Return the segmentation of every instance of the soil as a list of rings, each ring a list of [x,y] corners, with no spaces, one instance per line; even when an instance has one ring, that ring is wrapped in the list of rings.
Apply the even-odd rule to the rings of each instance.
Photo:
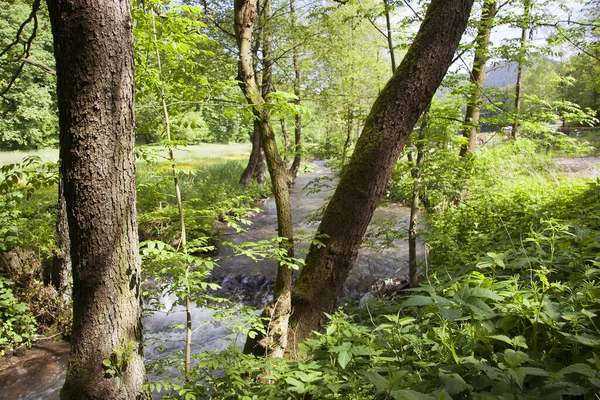
[[[562,170],[567,175],[575,177],[584,177],[594,179],[600,178],[600,156],[593,156],[591,157],[556,158],[554,160],[561,171]]]

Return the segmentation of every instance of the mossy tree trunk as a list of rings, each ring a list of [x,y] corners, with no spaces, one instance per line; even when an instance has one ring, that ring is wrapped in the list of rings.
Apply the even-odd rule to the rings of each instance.
[[[73,267],[73,326],[71,348],[65,383],[61,391],[61,399],[135,399],[142,396],[142,386],[145,376],[143,357],[141,316],[140,267],[136,213],[134,137],[134,99],[132,23],[129,2],[122,0],[48,0],[56,60],[60,134],[60,155]],[[112,359],[114,373],[108,373],[102,361]],[[114,351],[119,348],[126,349],[120,358]]]
[[[433,0],[414,42],[400,65],[375,102],[367,119],[353,155],[325,212],[317,233],[325,246],[311,245],[304,265],[293,291],[288,346],[291,353],[295,352],[299,345],[325,322],[325,312],[333,312],[343,286],[356,258],[361,241],[373,214],[387,186],[391,173],[408,137],[419,117],[429,103],[452,61],[453,56],[467,23],[473,0]]]

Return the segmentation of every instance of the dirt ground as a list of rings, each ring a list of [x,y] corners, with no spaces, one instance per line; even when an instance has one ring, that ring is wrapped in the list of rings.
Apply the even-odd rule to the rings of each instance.
[[[561,158],[556,158],[555,161],[557,166],[567,175],[575,177],[585,177],[593,179],[596,179],[600,178],[600,157],[596,156],[591,157],[583,157]]]

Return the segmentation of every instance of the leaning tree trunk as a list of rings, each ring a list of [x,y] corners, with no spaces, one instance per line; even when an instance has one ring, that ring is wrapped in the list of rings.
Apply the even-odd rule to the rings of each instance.
[[[377,99],[367,119],[353,155],[324,214],[317,233],[324,246],[313,244],[310,248],[306,260],[293,292],[292,305],[293,312],[290,319],[289,346],[290,351],[296,351],[299,345],[325,322],[325,313],[333,310],[343,286],[356,258],[361,241],[377,205],[387,186],[392,171],[406,140],[422,112],[430,101],[446,72],[466,26],[473,0],[433,0],[414,42],[403,61]]]
[[[130,3],[124,0],[48,0],[57,69],[57,85],[60,131],[60,154],[70,238],[73,273],[73,323],[71,349],[65,383],[61,391],[61,399],[135,399],[141,396],[145,373],[143,356],[141,314],[140,267],[136,214],[134,135],[134,117],[133,42]],[[112,373],[103,364],[104,360],[111,360]],[[124,352],[118,356],[116,349]]]
[[[460,152],[460,156],[464,156],[475,151],[476,147],[477,139],[480,129],[480,123],[479,125],[483,89],[486,73],[486,65],[489,55],[490,37],[498,7],[498,0],[487,0],[484,5],[480,23],[476,39],[476,46],[474,59],[470,79],[470,92],[465,117],[465,128],[464,136],[468,138],[468,143],[462,146]]]
[[[238,65],[240,86],[248,102],[252,107],[259,129],[273,188],[273,193],[276,203],[278,227],[278,235],[285,239],[280,245],[288,257],[293,257],[293,228],[288,185],[289,181],[286,168],[278,152],[275,137],[270,120],[270,114],[264,105],[272,88],[271,35],[267,25],[263,29],[263,92],[259,90],[252,62],[251,46],[253,26],[257,11],[256,0],[235,0],[234,5],[236,38],[240,54]],[[287,343],[287,332],[290,310],[292,278],[293,272],[285,263],[279,262],[273,300],[264,310],[262,316],[267,318],[265,335],[260,334],[253,338],[248,338],[244,349],[244,353],[273,357],[282,357]],[[267,0],[263,7],[266,23],[271,19],[271,1]]]
[[[511,138],[516,141],[522,102],[522,97],[523,81],[526,51],[530,16],[532,4],[532,0],[524,0],[523,19],[521,25],[521,33],[518,63],[517,74],[517,79],[515,89],[515,99],[514,120],[511,131]]]

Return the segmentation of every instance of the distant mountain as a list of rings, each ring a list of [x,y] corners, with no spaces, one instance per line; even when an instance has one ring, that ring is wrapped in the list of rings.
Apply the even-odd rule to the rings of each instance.
[[[486,70],[486,78],[484,83],[484,87],[506,87],[515,84],[517,79],[517,73],[518,63],[499,63],[495,65],[488,66]]]

